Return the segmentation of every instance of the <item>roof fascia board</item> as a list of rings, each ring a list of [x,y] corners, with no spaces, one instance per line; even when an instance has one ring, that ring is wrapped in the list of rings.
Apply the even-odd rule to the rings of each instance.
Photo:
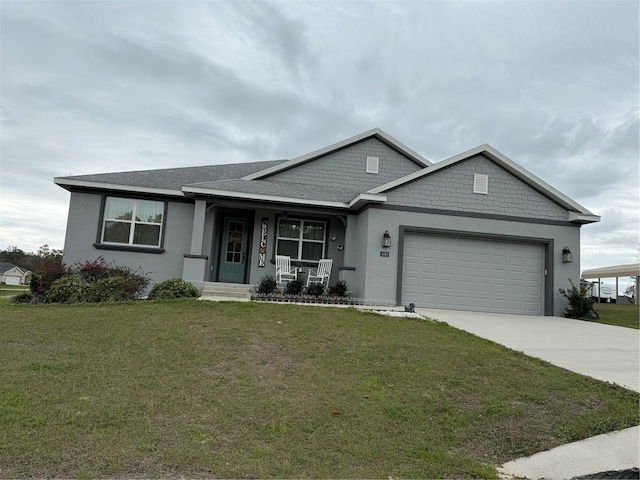
[[[389,146],[399,151],[419,165],[427,167],[433,163],[398,141],[379,128],[375,128],[370,130],[333,144],[303,155],[278,165],[246,176],[241,179],[246,180],[253,180],[263,178],[272,174],[289,169],[296,166],[345,148],[353,144],[358,143],[369,138],[376,137]]]
[[[142,193],[180,197],[184,197],[184,194],[180,191],[176,190],[122,185],[106,183],[77,180],[68,179],[60,177],[54,177],[54,183],[68,190],[66,187],[79,187],[84,188],[105,190],[122,191],[134,193]]]
[[[387,195],[375,195],[367,193],[360,193],[350,202],[349,207],[351,209],[359,209],[365,205],[371,203],[383,203],[387,201]]]
[[[348,208],[348,203],[328,201],[301,199],[274,195],[256,194],[248,194],[243,192],[239,192],[204,188],[199,187],[185,186],[182,192],[210,196],[242,199],[247,200],[253,200],[292,204],[322,206],[336,208]]]
[[[350,209],[359,208],[366,203],[375,202],[380,203],[386,201],[387,196],[383,195],[360,194],[355,197],[348,203],[343,202],[320,200],[301,199],[274,195],[256,194],[249,194],[242,192],[229,191],[189,186],[184,186],[183,190],[185,193],[228,198],[234,198],[246,200],[261,201],[299,205],[316,206],[333,208]]]
[[[599,221],[599,217],[596,216],[587,209],[560,192],[495,149],[487,144],[483,144],[444,160],[424,169],[375,188],[366,192],[375,194],[382,193],[425,176],[432,174],[466,159],[482,154],[486,156],[500,166],[508,171],[568,210],[576,211],[580,214],[598,219],[593,221]]]
[[[599,222],[601,220],[601,216],[596,215],[582,214],[570,211],[568,213],[568,217],[570,222],[586,224]]]

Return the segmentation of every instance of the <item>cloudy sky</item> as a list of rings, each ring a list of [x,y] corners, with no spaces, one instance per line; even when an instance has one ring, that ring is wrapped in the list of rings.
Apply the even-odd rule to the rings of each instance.
[[[434,163],[486,142],[595,213],[603,221],[582,228],[582,269],[636,262],[639,254],[639,9],[637,1],[424,2],[309,2],[1,1],[1,119],[0,250],[13,246],[33,252],[42,244],[63,249],[69,193],[53,184],[53,176],[292,158],[378,126]]]

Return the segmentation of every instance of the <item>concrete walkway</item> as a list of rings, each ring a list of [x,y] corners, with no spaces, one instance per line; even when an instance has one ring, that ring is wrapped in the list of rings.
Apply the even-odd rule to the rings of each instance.
[[[418,308],[416,312],[427,317],[441,321],[450,325],[569,370],[604,381],[615,383],[636,391],[640,391],[640,331],[632,329],[558,317],[542,317],[442,310]],[[640,426],[594,437],[509,462],[502,467],[501,472],[507,477],[516,477],[532,479],[568,479],[610,471],[618,471],[640,467]]]

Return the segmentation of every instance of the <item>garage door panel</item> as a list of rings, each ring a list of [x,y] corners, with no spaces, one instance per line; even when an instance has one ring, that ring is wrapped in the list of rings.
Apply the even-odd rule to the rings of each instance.
[[[403,281],[401,296],[403,302],[410,302],[420,306],[539,315],[543,314],[543,245],[495,241],[483,239],[437,236],[425,234],[409,234],[405,236]]]
[[[6,275],[5,278],[5,283],[8,285],[12,285],[16,286],[21,284],[21,277],[17,276],[10,275]]]
[[[538,311],[538,302],[526,302],[525,305],[527,314],[536,315]]]
[[[503,299],[492,298],[491,301],[491,308],[496,310],[499,311],[504,311],[506,307],[506,303]]]
[[[406,275],[405,280],[407,287],[417,287],[419,284],[419,280],[417,276],[407,276]]]
[[[541,295],[541,291],[539,287],[531,286],[526,286],[525,289],[525,294],[527,297],[534,298],[538,299]]]

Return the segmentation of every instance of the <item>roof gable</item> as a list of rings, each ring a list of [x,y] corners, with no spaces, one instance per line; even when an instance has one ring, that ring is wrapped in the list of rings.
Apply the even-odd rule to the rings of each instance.
[[[375,139],[402,155],[415,164],[417,167],[422,168],[432,165],[431,162],[395,139],[379,128],[373,129],[312,152],[303,155],[273,167],[245,176],[243,180],[254,180],[269,177],[277,173],[280,173],[337,152],[369,139]]]
[[[266,180],[278,182],[283,184],[292,183],[312,185],[327,185],[362,192],[417,171],[423,168],[405,156],[374,137],[371,137],[320,157],[297,165],[288,169],[274,173],[260,179],[248,180],[253,182]]]
[[[449,168],[456,167],[475,158],[482,157],[491,162],[501,169],[522,182],[532,191],[544,197],[563,209],[567,214],[563,215],[563,219],[579,223],[587,223],[596,222],[601,219],[579,204],[557,190],[533,174],[517,164],[487,144],[485,144],[462,153],[419,171],[371,190],[367,193],[377,194],[386,193],[391,196],[390,192],[413,183],[421,179],[426,179],[436,176],[439,172],[443,172]]]

